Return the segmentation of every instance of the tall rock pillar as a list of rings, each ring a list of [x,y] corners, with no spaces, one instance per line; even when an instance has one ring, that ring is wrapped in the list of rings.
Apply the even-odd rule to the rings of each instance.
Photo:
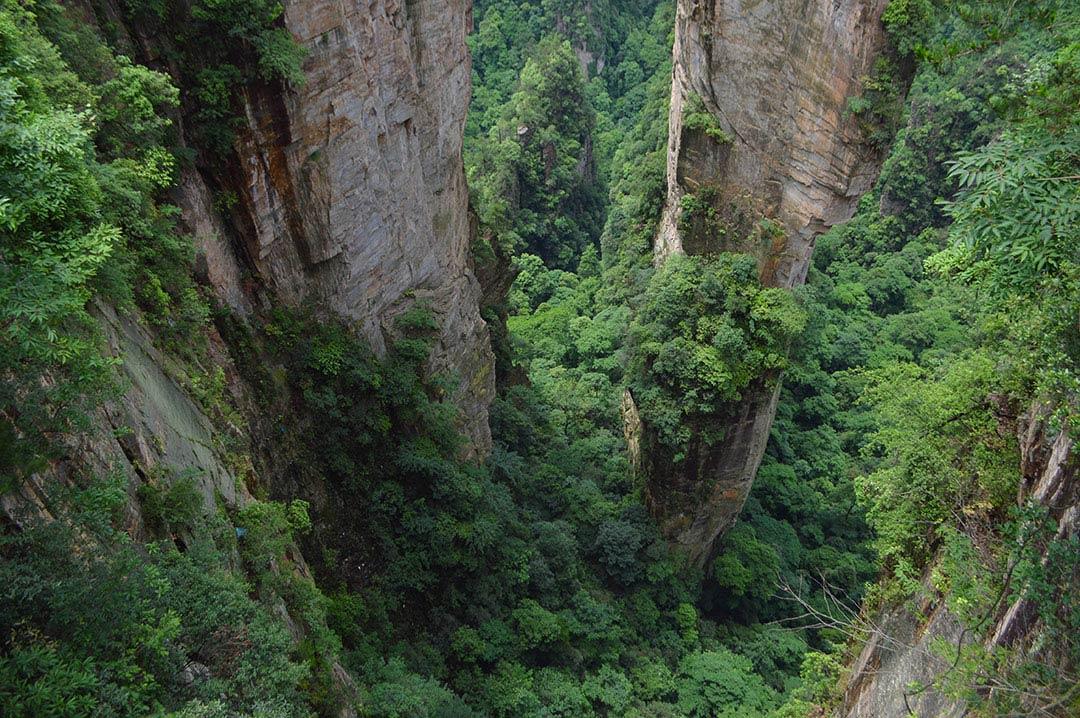
[[[857,96],[886,40],[880,18],[888,0],[678,0],[677,9],[668,157],[668,195],[654,250],[657,264],[673,253],[706,254],[725,251],[750,253],[757,258],[763,285],[790,288],[805,282],[815,238],[832,225],[852,217],[858,198],[874,184],[881,159],[846,108],[850,97]],[[641,425],[638,469],[644,475],[646,499],[665,536],[700,565],[708,559],[717,538],[733,523],[744,503],[760,463],[777,405],[778,377],[764,377],[745,391],[742,400],[727,413],[733,417],[721,442],[697,441],[686,458],[675,464],[649,452],[651,429]],[[711,206],[710,216],[719,220],[702,224],[687,216],[689,206]]]

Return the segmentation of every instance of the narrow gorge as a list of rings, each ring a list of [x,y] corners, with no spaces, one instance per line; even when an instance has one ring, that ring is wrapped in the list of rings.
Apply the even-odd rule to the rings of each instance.
[[[6,716],[332,717],[493,716],[763,717],[1070,716],[1080,713],[1080,491],[1075,444],[1080,297],[1080,11],[1068,0],[970,3],[905,0],[0,0],[0,713]]]

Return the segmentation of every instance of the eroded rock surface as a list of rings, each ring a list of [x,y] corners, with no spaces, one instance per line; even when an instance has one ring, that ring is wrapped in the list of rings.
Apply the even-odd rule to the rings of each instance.
[[[794,286],[804,282],[814,240],[824,229],[851,217],[858,199],[876,180],[881,157],[868,144],[854,117],[846,111],[848,99],[861,93],[861,79],[870,73],[874,61],[886,44],[880,17],[887,0],[839,0],[835,2],[806,2],[802,0],[681,0],[677,10],[668,160],[668,199],[655,250],[660,258],[678,250],[696,253],[679,230],[680,199],[708,185],[718,193],[714,204],[722,211],[738,210],[754,218],[777,220],[786,235],[784,243],[761,254],[763,282],[771,286]],[[694,96],[731,140],[720,142],[684,124],[684,111]],[[731,251],[757,250],[746,246],[744,236],[729,237]]]
[[[804,283],[815,238],[833,224],[850,219],[859,197],[875,182],[881,159],[846,109],[886,42],[880,17],[887,0],[837,0],[831,3],[796,0],[679,0],[677,9],[668,157],[668,198],[654,247],[657,263],[676,252],[700,255],[728,250],[756,255],[764,284],[789,288]],[[734,418],[723,443],[697,446],[694,459],[673,465],[660,456],[643,462],[647,500],[666,537],[686,549],[697,564],[706,561],[717,537],[733,523],[745,500],[761,460],[776,406],[777,383],[768,377],[745,391],[742,401],[728,413]],[[689,194],[699,207],[709,207],[707,222],[694,219],[686,210]],[[644,427],[642,447],[650,446],[648,427]]]
[[[307,52],[303,67],[306,82],[297,88],[249,87],[243,96],[248,126],[238,140],[240,206],[236,214],[251,263],[282,300],[295,305],[308,301],[350,319],[378,352],[386,350],[395,317],[418,301],[430,306],[439,321],[440,338],[431,360],[431,371],[454,373],[461,381],[455,399],[463,412],[463,428],[478,455],[491,448],[486,409],[494,394],[493,360],[487,328],[479,314],[481,290],[469,266],[468,196],[462,160],[463,129],[470,92],[470,62],[464,38],[471,27],[471,4],[466,0],[370,0],[354,3],[296,0],[285,4],[285,25]]]
[[[110,307],[100,303],[94,309],[110,356],[120,358],[118,377],[123,393],[119,398],[96,409],[92,417],[93,430],[75,436],[62,457],[0,498],[0,510],[16,524],[39,518],[51,518],[53,495],[59,485],[83,487],[92,477],[103,478],[119,473],[125,480],[131,500],[124,506],[124,526],[133,538],[147,537],[140,503],[136,498],[138,487],[147,483],[167,487],[179,477],[191,477],[202,498],[206,513],[214,512],[218,499],[229,509],[241,508],[252,500],[224,448],[222,427],[216,427],[205,411],[169,372],[179,370],[154,344],[148,331],[130,317],[119,315]]]
[[[120,526],[134,541],[142,542],[154,539],[153,518],[144,508],[141,491],[148,488],[164,492],[181,480],[190,480],[202,499],[201,512],[208,517],[220,511],[235,512],[255,501],[247,486],[251,464],[247,456],[230,448],[229,435],[244,436],[249,427],[231,424],[228,417],[192,397],[181,374],[189,369],[155,346],[151,333],[132,316],[121,314],[106,304],[96,303],[92,311],[100,326],[107,356],[119,359],[117,375],[121,395],[95,409],[91,417],[91,430],[69,436],[60,458],[52,460],[46,469],[30,476],[0,497],[0,517],[18,527],[28,527],[43,521],[66,520],[64,503],[56,501],[65,489],[82,489],[107,477],[122,481],[129,499],[121,507]],[[274,608],[296,643],[307,638],[311,629],[302,616],[292,614],[280,598]],[[287,559],[272,565],[274,572],[292,572],[310,579],[309,567],[295,545],[288,548]],[[222,367],[231,379],[236,373],[219,336],[211,332],[209,353],[216,366]],[[344,696],[356,694],[352,679],[336,661],[331,666],[334,689]],[[195,545],[197,539],[189,527],[172,527],[168,538],[179,547]],[[243,569],[237,546],[225,544],[224,556],[230,569],[242,575]],[[193,662],[188,677],[193,681],[207,677],[206,667]],[[231,400],[244,404],[243,387],[230,381]],[[356,718],[353,707],[343,704],[336,714],[341,718]]]

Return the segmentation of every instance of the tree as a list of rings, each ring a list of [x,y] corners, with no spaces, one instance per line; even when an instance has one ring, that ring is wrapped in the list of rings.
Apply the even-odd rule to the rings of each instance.
[[[688,655],[680,662],[677,677],[678,707],[681,713],[689,718],[751,718],[765,716],[775,703],[776,695],[753,670],[748,660],[723,648],[712,651],[698,652]]]
[[[92,396],[100,397],[110,382],[110,362],[102,357],[87,306],[93,293],[91,284],[120,244],[120,230],[103,219],[102,193],[92,141],[94,128],[92,116],[67,104],[90,94],[66,67],[54,47],[42,37],[29,13],[13,2],[0,6],[0,272],[0,456],[0,474],[7,476],[29,466],[45,449],[45,437],[70,427]]]
[[[541,40],[521,70],[517,90],[509,100],[503,116],[484,141],[486,149],[470,173],[470,182],[479,199],[481,218],[498,232],[503,240],[517,250],[540,256],[549,267],[573,269],[584,249],[597,240],[602,220],[603,194],[597,181],[592,146],[596,117],[586,93],[585,82],[578,59],[567,41],[551,34]]]
[[[755,260],[747,255],[722,254],[709,257],[676,255],[669,258],[652,279],[644,295],[642,306],[630,331],[632,388],[644,421],[657,430],[662,442],[679,452],[697,431],[705,436],[726,430],[717,420],[751,382],[760,379],[775,381],[787,362],[788,345],[802,329],[805,318],[789,291],[759,285]]]

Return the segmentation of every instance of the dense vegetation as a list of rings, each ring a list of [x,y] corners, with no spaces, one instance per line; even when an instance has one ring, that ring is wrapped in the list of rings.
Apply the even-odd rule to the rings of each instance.
[[[644,294],[629,334],[634,396],[642,418],[658,431],[661,441],[681,454],[692,433],[707,442],[722,439],[727,418],[723,412],[753,381],[764,378],[775,380],[787,365],[788,344],[803,331],[805,317],[789,291],[759,285],[757,262],[749,255],[727,253],[710,257],[674,255],[654,276]]]
[[[485,464],[464,461],[442,378],[422,378],[434,321],[422,305],[400,317],[397,344],[380,360],[344,325],[306,310],[268,308],[249,322],[213,305],[191,278],[192,249],[165,197],[180,167],[230,145],[237,82],[295,81],[300,54],[280,27],[276,2],[195,2],[189,17],[167,2],[124,2],[128,20],[165,35],[167,75],[131,61],[124,37],[102,36],[52,2],[2,2],[0,20],[0,491],[12,491],[94,425],[96,405],[119,389],[97,327],[108,304],[135,314],[176,362],[180,381],[212,416],[243,424],[210,361],[207,334],[220,333],[256,404],[252,429],[274,437],[276,485],[264,485],[242,446],[228,445],[255,500],[238,509],[213,496],[208,511],[194,476],[167,468],[147,473],[137,495],[149,534],[134,542],[125,525],[129,488],[119,476],[81,476],[48,497],[49,520],[5,521],[0,538],[0,701],[4,715],[330,716],[346,701],[372,716],[802,716],[830,706],[840,685],[850,617],[838,608],[936,597],[977,633],[1003,597],[1032,596],[1051,657],[940,646],[951,667],[936,685],[995,716],[1031,701],[1064,715],[1077,708],[1079,545],[1050,532],[1044,511],[1014,505],[1020,477],[1014,424],[1037,398],[1058,426],[1074,426],[1078,360],[1080,17],[1069,1],[960,3],[892,0],[885,18],[894,47],[850,108],[888,153],[879,181],[851,221],[820,238],[807,286],[794,293],[759,286],[753,258],[731,254],[673,258],[654,271],[649,246],[663,202],[673,9],[670,2],[487,0],[475,3],[474,98],[466,133],[466,167],[480,228],[477,263],[510,260],[517,277],[506,301],[486,314],[509,327],[492,418],[495,448]],[[766,457],[742,517],[704,572],[690,567],[656,534],[626,460],[619,401],[628,386],[675,456],[689,435],[723,420],[725,408],[753,381],[780,381],[784,386]],[[916,78],[902,103],[895,72],[913,62]],[[693,106],[688,121],[715,131],[707,111]]]

